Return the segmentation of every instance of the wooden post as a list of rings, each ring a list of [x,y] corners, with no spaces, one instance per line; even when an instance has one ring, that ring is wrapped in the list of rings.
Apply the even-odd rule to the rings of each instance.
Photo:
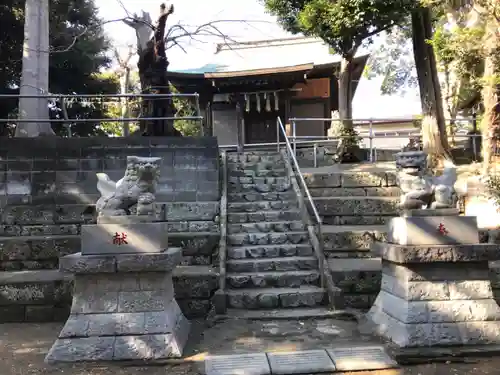
[[[244,123],[243,110],[244,106],[243,99],[241,95],[238,95],[236,99],[237,122],[237,137],[238,143],[237,147],[239,153],[244,151]]]

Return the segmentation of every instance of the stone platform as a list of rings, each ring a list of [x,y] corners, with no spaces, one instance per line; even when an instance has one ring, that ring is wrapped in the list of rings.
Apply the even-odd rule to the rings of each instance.
[[[172,270],[180,263],[182,256],[180,248],[171,248],[160,253],[141,254],[85,255],[78,253],[61,258],[60,271],[75,273],[73,298],[70,317],[64,326],[46,358],[47,362],[108,361],[115,360],[148,360],[180,357],[188,337],[190,325],[180,310],[174,296],[172,280]]]
[[[495,344],[500,344],[500,308],[494,300],[490,281],[488,261],[497,260],[500,256],[497,244],[440,245],[412,246],[378,242],[374,244],[372,250],[382,258],[382,282],[381,291],[366,318],[373,323],[376,333],[387,338],[400,347],[421,347]]]

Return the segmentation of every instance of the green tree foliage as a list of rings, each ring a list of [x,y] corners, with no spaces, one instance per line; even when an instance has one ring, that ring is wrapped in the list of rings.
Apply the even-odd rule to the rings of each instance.
[[[413,55],[413,48],[411,40],[411,27],[409,17],[408,21],[398,26],[393,28],[382,35],[376,47],[372,52],[364,73],[368,79],[373,79],[377,77],[382,77],[381,91],[382,95],[390,95],[399,94],[404,95],[408,90],[412,90],[418,87],[418,82],[415,69],[415,63]]]
[[[98,72],[109,65],[110,60],[106,55],[109,44],[103,33],[102,22],[97,15],[97,9],[93,0],[50,0],[50,51],[49,84],[51,93],[72,94],[117,93],[117,81],[100,77]],[[24,0],[3,0],[0,6],[0,93],[17,93],[22,65],[22,50],[24,34]],[[88,105],[88,100],[73,100],[68,105],[68,118],[103,118],[105,110],[101,102]],[[101,133],[97,123],[79,123],[72,128],[74,133],[81,136]],[[0,101],[0,119],[15,115],[17,108],[17,99]],[[51,112],[51,118],[63,118],[60,101],[55,101]],[[53,123],[53,129],[60,134],[67,134],[62,124]]]
[[[174,97],[173,102],[176,109],[175,117],[182,117],[197,116],[196,104],[193,97]],[[174,127],[184,136],[198,136],[202,135],[202,122],[194,120],[179,119],[174,122]],[[170,89],[173,94],[179,93],[178,90],[172,85],[170,85]]]
[[[343,59],[339,76],[339,113],[341,119],[352,119],[352,61],[357,50],[364,43],[371,43],[374,36],[403,22],[408,14],[415,6],[415,0],[269,0],[264,0],[265,5],[269,12],[277,17],[279,23],[288,31],[318,37],[325,41],[335,52],[341,55]],[[344,122],[344,126],[349,127],[353,124]]]

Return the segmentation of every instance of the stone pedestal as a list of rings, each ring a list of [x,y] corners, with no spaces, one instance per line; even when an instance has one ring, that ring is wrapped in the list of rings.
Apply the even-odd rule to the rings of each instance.
[[[390,243],[396,243],[402,245],[426,245],[469,244],[475,244],[479,243],[479,234],[476,217],[460,216],[413,216],[409,217],[400,217],[392,218],[388,224],[388,234],[387,241]]]
[[[172,278],[172,272],[182,259],[181,248],[171,248],[162,252],[133,254],[106,254],[84,255],[80,253],[62,257],[60,261],[60,271],[75,273],[75,281],[71,314],[46,358],[47,362],[104,361],[121,360],[151,360],[180,357],[188,337],[190,325],[182,313],[174,297]]]
[[[161,252],[168,247],[168,237],[166,223],[158,222],[139,222],[135,223],[124,220],[113,223],[99,223],[95,225],[82,225],[81,232],[81,243],[82,255],[105,254],[124,254],[157,253]],[[130,216],[124,216],[125,219]]]
[[[500,259],[499,245],[493,244],[406,245],[386,243],[375,243],[372,250],[382,258],[382,282],[381,291],[367,316],[368,320],[372,322],[376,332],[402,348],[419,347],[496,344],[500,344],[500,309],[494,299],[490,282],[488,261]]]

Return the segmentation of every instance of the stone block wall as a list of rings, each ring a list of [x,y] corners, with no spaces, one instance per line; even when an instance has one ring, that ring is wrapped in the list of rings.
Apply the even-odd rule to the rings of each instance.
[[[34,139],[7,139],[0,144],[0,312],[13,306],[24,311],[25,320],[34,320],[32,311],[67,306],[70,299],[63,293],[50,292],[57,290],[72,290],[69,286],[61,289],[60,285],[70,285],[71,281],[56,272],[59,257],[80,251],[80,228],[82,223],[95,223],[95,203],[100,195],[97,190],[97,172],[106,173],[114,182],[123,177],[127,155],[163,157],[161,175],[157,191],[158,208],[157,221],[168,221],[170,245],[184,248],[183,266],[176,276],[176,291],[179,295],[179,304],[188,309],[193,306],[193,311],[185,311],[187,315],[200,314],[210,306],[208,302],[215,289],[216,278],[211,271],[219,240],[218,220],[220,191],[218,146],[216,138],[160,138],[152,137],[118,138],[63,138],[42,137]]]
[[[322,172],[320,173],[305,173],[304,177],[319,213],[323,218],[324,223],[328,225],[374,225],[385,224],[388,218],[397,216],[397,204],[399,200],[400,190],[397,186],[395,172]]]

